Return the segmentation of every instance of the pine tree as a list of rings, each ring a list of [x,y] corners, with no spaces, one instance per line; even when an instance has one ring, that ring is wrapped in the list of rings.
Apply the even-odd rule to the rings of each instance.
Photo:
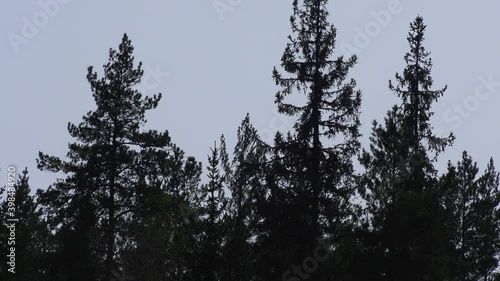
[[[457,264],[459,279],[464,281],[471,280],[490,280],[494,271],[498,266],[500,247],[500,214],[498,209],[500,205],[499,190],[499,173],[495,171],[493,161],[490,161],[484,174],[478,178],[479,167],[464,150],[462,160],[455,166],[449,164],[448,171],[441,179],[445,192],[445,206],[454,216],[454,222],[451,226],[454,231],[454,242],[459,258]]]
[[[287,169],[286,163],[294,163],[290,160],[294,155],[282,153],[279,149],[273,148],[268,161],[264,166],[265,170],[263,185],[263,190],[257,194],[255,204],[257,222],[255,226],[256,240],[255,246],[256,272],[258,280],[293,279],[292,266],[300,266],[305,254],[303,246],[309,246],[310,241],[303,242],[308,232],[305,210],[304,198],[297,195],[299,184],[297,179],[292,177]],[[283,137],[279,132],[275,138],[275,144],[283,143]]]
[[[266,157],[267,147],[260,139],[256,130],[252,125],[250,121],[250,117],[248,113],[241,123],[237,131],[237,141],[233,153],[233,158],[230,164],[224,167],[224,171],[230,195],[228,203],[228,210],[224,225],[224,229],[227,234],[227,242],[224,247],[224,271],[223,280],[251,280],[255,268],[251,265],[254,260],[252,243],[250,241],[257,231],[256,230],[259,220],[258,209],[255,207],[262,201],[262,184],[264,180],[264,166],[266,162]]]
[[[475,242],[476,249],[475,254],[476,254],[478,267],[477,276],[479,280],[486,281],[492,279],[494,275],[494,271],[498,269],[500,260],[500,173],[495,170],[493,159],[490,160],[484,173],[478,180],[478,194],[479,200],[475,201],[473,207],[477,210],[476,215],[476,219],[478,236]]]
[[[134,218],[129,231],[131,235],[130,243],[125,248],[123,252],[124,266],[136,280],[199,280],[199,249],[200,245],[199,238],[201,230],[201,223],[198,217],[199,211],[194,206],[180,198],[161,192],[155,200],[155,211],[150,211]]]
[[[395,250],[389,245],[391,239],[387,238],[386,227],[388,216],[392,211],[402,189],[401,184],[408,179],[410,164],[421,164],[418,162],[408,163],[409,148],[407,143],[403,141],[404,133],[402,126],[402,115],[397,105],[387,112],[383,125],[373,121],[370,139],[370,151],[364,150],[360,157],[360,162],[366,169],[359,179],[360,194],[366,205],[360,215],[359,233],[363,242],[358,252],[366,252],[364,258],[369,260],[368,264],[377,266],[364,267],[360,270],[352,270],[354,275],[361,280],[368,278],[378,280],[387,274],[389,263],[386,256],[386,247]]]
[[[201,231],[201,224],[199,216],[200,208],[196,192],[199,187],[201,172],[201,163],[197,162],[192,157],[184,158],[184,152],[172,144],[167,158],[150,160],[161,164],[165,171],[155,175],[146,170],[142,170],[141,191],[137,204],[141,206],[139,211],[132,214],[127,232],[130,234],[128,241],[123,250],[124,267],[139,280],[196,280],[199,276],[199,238]]]
[[[90,267],[94,267],[97,276],[94,280],[111,280],[115,271],[120,271],[120,250],[127,241],[125,230],[129,216],[141,208],[138,204],[145,185],[152,186],[162,184],[156,176],[169,173],[167,162],[170,138],[167,132],[158,132],[154,130],[142,131],[141,127],[146,123],[145,116],[146,111],[156,108],[162,96],[144,97],[134,88],[141,80],[143,74],[142,65],[134,66],[133,46],[125,33],[118,51],[109,49],[109,61],[104,67],[104,76],[99,78],[93,67],[89,67],[87,78],[90,85],[96,105],[96,109],[87,113],[79,125],[68,123],[68,130],[71,136],[78,141],[69,145],[68,162],[55,157],[40,153],[37,166],[42,170],[66,173],[67,177],[59,181],[45,192],[41,194],[45,206],[50,209],[49,215],[54,222],[53,227],[62,222],[64,229],[71,231],[85,219],[85,234],[75,232],[74,235],[93,235],[88,238],[90,255],[93,261]],[[73,257],[75,263],[82,264],[77,262],[77,257]]]

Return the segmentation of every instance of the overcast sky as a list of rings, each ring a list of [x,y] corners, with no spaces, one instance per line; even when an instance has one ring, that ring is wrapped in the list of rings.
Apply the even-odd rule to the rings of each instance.
[[[135,48],[136,62],[143,61],[148,81],[142,86],[145,94],[163,93],[164,97],[157,109],[147,115],[149,128],[168,129],[172,138],[187,154],[205,162],[210,146],[224,133],[231,151],[234,144],[237,127],[248,111],[253,123],[266,140],[268,133],[291,126],[286,119],[279,119],[275,113],[274,96],[277,89],[271,77],[272,67],[278,65],[290,31],[289,22],[292,1],[254,0],[150,1],[110,0],[106,1],[42,0],[38,1],[6,1],[0,12],[0,44],[2,59],[0,86],[2,96],[0,153],[1,173],[0,184],[5,185],[7,164],[15,164],[20,169],[26,166],[30,169],[32,189],[45,188],[55,180],[57,175],[37,171],[35,160],[39,151],[63,157],[71,140],[66,129],[68,121],[79,123],[83,114],[95,107],[86,78],[87,67],[92,64],[100,74],[108,58],[108,48],[117,48],[124,33],[128,34]],[[399,100],[387,89],[388,81],[404,68],[403,56],[409,50],[406,39],[409,23],[420,13],[427,25],[425,47],[432,52],[434,85],[436,89],[448,84],[446,95],[434,107],[433,126],[444,132],[454,131],[458,140],[441,158],[439,168],[445,167],[447,160],[458,161],[463,150],[468,150],[483,170],[490,156],[500,163],[500,70],[499,65],[500,35],[500,2],[496,0],[475,1],[343,0],[330,2],[331,21],[337,26],[337,55],[358,53],[359,62],[351,73],[363,94],[362,117],[363,145],[367,147],[372,119],[382,120],[388,109]]]

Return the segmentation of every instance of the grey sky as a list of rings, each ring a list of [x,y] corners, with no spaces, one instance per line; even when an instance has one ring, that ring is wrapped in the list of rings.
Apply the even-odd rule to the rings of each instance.
[[[67,122],[80,123],[81,116],[94,107],[86,76],[87,66],[92,65],[100,73],[108,58],[108,48],[117,48],[124,32],[128,34],[134,44],[136,61],[142,61],[150,78],[143,86],[146,94],[163,93],[164,97],[158,108],[147,116],[151,129],[168,129],[173,139],[186,153],[204,161],[214,140],[225,134],[231,151],[234,144],[237,127],[248,111],[251,115],[252,124],[264,134],[291,125],[276,116],[273,100],[277,89],[271,78],[272,66],[278,66],[290,29],[288,20],[291,13],[291,1],[248,0],[160,1],[117,1],[42,0],[38,1],[7,1],[0,13],[0,25],[2,64],[0,86],[2,93],[0,162],[2,170],[0,185],[6,183],[6,166],[12,163],[21,168],[26,166],[30,169],[32,188],[45,188],[56,179],[56,175],[38,172],[35,159],[39,150],[55,155],[65,156],[70,138],[66,129]],[[491,155],[500,163],[500,97],[499,38],[500,16],[500,2],[495,0],[479,1],[380,0],[372,1],[330,1],[331,20],[337,26],[337,54],[348,53],[347,46],[358,48],[359,62],[352,73],[363,93],[363,143],[366,148],[372,120],[382,120],[387,110],[399,100],[387,89],[388,81],[404,68],[403,56],[408,49],[406,39],[409,23],[420,13],[427,24],[426,47],[431,52],[434,64],[433,75],[436,89],[448,84],[448,90],[435,108],[434,126],[446,132],[453,130],[457,137],[456,144],[441,157],[440,168],[444,167],[448,158],[454,162],[460,158],[462,150],[467,149],[483,170]],[[53,3],[45,11],[41,3]],[[29,29],[31,23],[37,30]],[[368,37],[362,38],[361,31]]]

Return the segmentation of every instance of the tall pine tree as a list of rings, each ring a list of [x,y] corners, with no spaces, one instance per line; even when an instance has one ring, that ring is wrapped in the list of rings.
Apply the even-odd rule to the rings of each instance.
[[[227,216],[224,225],[224,229],[227,234],[227,242],[224,246],[224,271],[223,280],[252,280],[255,268],[252,264],[254,263],[254,246],[252,239],[257,232],[260,221],[258,206],[264,200],[263,192],[266,157],[268,146],[261,141],[257,132],[250,121],[250,117],[248,113],[241,123],[237,131],[237,142],[234,148],[232,161],[225,166],[224,170],[228,187],[230,194],[227,211]]]
[[[104,76],[100,79],[92,67],[88,68],[87,78],[90,85],[96,105],[96,109],[87,113],[79,125],[68,123],[69,134],[78,141],[70,143],[66,161],[41,153],[38,160],[40,170],[62,172],[68,175],[40,195],[49,212],[55,231],[61,223],[63,228],[78,236],[91,236],[85,238],[86,242],[82,249],[91,260],[89,267],[95,271],[95,276],[88,276],[94,280],[111,280],[121,269],[120,253],[127,240],[126,228],[131,215],[141,210],[139,203],[145,187],[163,184],[156,176],[169,173],[167,161],[171,145],[168,133],[142,129],[146,122],[145,113],[149,110],[156,108],[162,96],[144,97],[135,87],[141,80],[143,74],[142,65],[134,66],[133,47],[128,37],[124,35],[118,50],[109,49],[109,61],[104,67]],[[76,266],[83,266],[78,261],[80,255],[76,251],[73,259]],[[78,233],[72,231],[79,226],[84,227]],[[77,245],[84,240],[79,239],[72,245]]]

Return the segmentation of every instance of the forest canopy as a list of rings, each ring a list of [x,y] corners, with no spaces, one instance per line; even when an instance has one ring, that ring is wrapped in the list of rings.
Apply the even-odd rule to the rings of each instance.
[[[146,129],[146,113],[156,110],[163,97],[161,93],[148,97],[139,86],[144,76],[143,64],[135,59],[133,42],[125,33],[117,49],[111,48],[101,75],[90,65],[86,76],[95,107],[84,115],[79,123],[68,123],[67,130],[72,139],[65,156],[55,156],[40,152],[36,158],[38,170],[65,175],[46,188],[32,192],[28,169],[21,170],[1,191],[9,196],[0,201],[1,217],[0,237],[11,237],[15,225],[15,241],[2,238],[0,245],[3,262],[0,280],[66,280],[70,281],[153,280],[255,281],[260,280],[389,280],[394,281],[427,280],[500,281],[500,176],[492,158],[482,170],[466,150],[458,163],[448,162],[446,172],[438,171],[439,156],[454,144],[455,134],[436,132],[432,124],[433,106],[447,93],[447,85],[435,83],[432,74],[433,61],[424,41],[428,29],[420,15],[409,24],[407,49],[394,55],[402,58],[388,84],[387,92],[398,98],[398,103],[388,108],[384,119],[372,121],[368,147],[361,146],[361,108],[364,93],[351,73],[358,61],[357,55],[338,56],[335,25],[329,22],[328,0],[293,0],[288,41],[269,78],[276,83],[275,105],[279,113],[295,121],[290,131],[276,131],[271,140],[264,140],[252,123],[250,115],[242,112],[243,119],[235,133],[237,142],[232,149],[227,147],[224,134],[207,149],[207,166],[185,153],[172,139],[168,130]]]

